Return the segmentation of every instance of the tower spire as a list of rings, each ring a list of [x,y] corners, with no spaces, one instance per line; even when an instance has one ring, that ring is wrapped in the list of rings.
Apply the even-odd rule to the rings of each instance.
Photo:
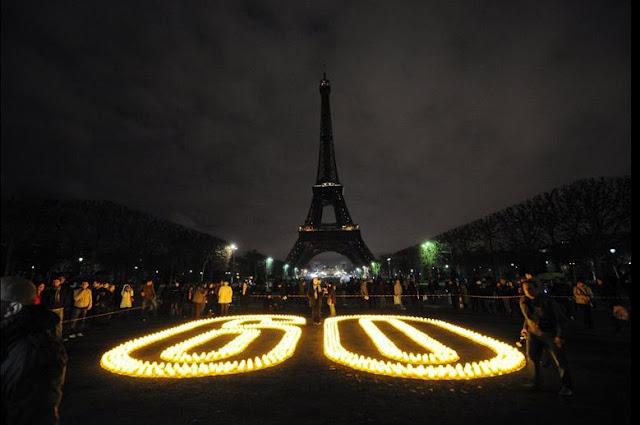
[[[323,72],[323,78],[320,82],[321,106],[320,141],[320,146],[318,168],[316,184],[330,183],[339,184],[333,141],[331,113],[329,96],[331,89],[329,80],[326,77],[326,72]]]

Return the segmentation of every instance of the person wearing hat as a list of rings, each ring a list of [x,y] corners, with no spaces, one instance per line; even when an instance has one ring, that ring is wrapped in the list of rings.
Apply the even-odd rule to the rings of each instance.
[[[36,290],[33,283],[21,277],[2,277],[0,281],[1,317],[0,328],[1,354],[2,360],[0,373],[2,390],[2,404],[0,423],[9,425],[20,424],[58,424],[60,418],[58,411],[62,396],[62,390],[67,364],[67,355],[61,340],[56,334],[56,326],[60,317],[41,305],[34,305]]]
[[[527,365],[533,381],[529,387],[534,390],[540,389],[541,379],[540,373],[542,354],[546,350],[555,364],[561,379],[562,386],[559,394],[563,396],[569,396],[573,394],[573,385],[565,353],[563,335],[567,320],[560,307],[554,300],[548,297],[540,290],[536,281],[532,280],[523,280],[522,285],[523,295],[520,300],[520,308],[524,318],[524,322],[521,334],[526,337],[526,345]]]

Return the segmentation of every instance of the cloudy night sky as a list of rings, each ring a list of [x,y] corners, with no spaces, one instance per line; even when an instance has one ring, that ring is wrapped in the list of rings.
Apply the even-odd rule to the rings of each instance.
[[[228,1],[224,2],[134,1],[2,1],[2,194],[110,200],[237,242],[242,251],[251,248],[284,259],[309,208],[318,159],[320,111],[318,84],[325,68],[332,85],[331,103],[337,163],[347,205],[374,255],[397,250],[550,189],[586,177],[630,174],[630,1],[448,1],[373,1]]]

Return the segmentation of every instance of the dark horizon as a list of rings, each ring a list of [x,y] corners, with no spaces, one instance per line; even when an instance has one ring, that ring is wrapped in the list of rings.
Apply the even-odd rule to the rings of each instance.
[[[2,193],[11,195],[110,200],[237,243],[242,252],[253,248],[280,259],[286,257],[308,210],[318,162],[320,102],[317,86],[324,70],[332,84],[332,114],[337,165],[349,209],[373,254],[391,253],[551,189],[587,177],[630,175],[630,2],[577,2],[494,5],[404,3],[390,8],[383,4],[331,3],[303,6],[293,2],[283,12],[266,3],[178,5],[168,1],[151,10],[143,6],[107,3],[87,5],[20,2],[2,5]]]

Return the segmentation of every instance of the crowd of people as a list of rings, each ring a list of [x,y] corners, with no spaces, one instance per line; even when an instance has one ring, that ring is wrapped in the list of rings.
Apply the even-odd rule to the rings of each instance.
[[[347,284],[316,278],[308,280],[282,281],[258,288],[249,279],[231,284],[223,279],[217,282],[157,284],[153,279],[147,279],[137,285],[132,282],[118,284],[91,279],[82,279],[70,285],[62,274],[53,278],[50,284],[39,282],[36,286],[36,304],[41,304],[59,317],[56,333],[66,340],[84,336],[87,318],[92,318],[91,323],[100,326],[110,322],[112,313],[122,313],[125,319],[131,315],[128,311],[133,309],[140,310],[135,316],[144,322],[159,313],[175,318],[197,318],[216,315],[228,315],[232,304],[237,312],[245,312],[253,299],[253,305],[261,303],[266,311],[270,312],[308,304],[313,322],[325,311],[327,315],[334,316],[339,308],[356,304],[359,308],[369,310],[419,308],[431,304],[449,305],[453,309],[513,317],[521,316],[518,300],[523,294],[523,282],[532,279],[530,274],[515,279],[500,278],[496,280],[486,278],[450,279],[445,282],[432,281],[419,283],[413,276],[392,279],[376,278],[353,280]],[[596,304],[607,309],[617,332],[628,318],[628,303],[624,302],[620,287],[612,278],[596,279],[590,286],[585,279],[578,279],[576,283],[563,280],[540,281],[542,292],[556,299],[566,316],[582,323],[589,329],[594,327],[593,310]]]
[[[90,279],[80,279],[78,283],[70,284],[62,274],[52,279],[49,285],[42,282],[37,285],[34,303],[42,306],[57,315],[59,320],[56,326],[56,334],[65,341],[85,336],[87,319],[97,326],[101,326],[110,322],[115,312],[127,319],[131,316],[130,310],[140,310],[136,317],[145,321],[161,312],[175,318],[197,318],[216,314],[227,315],[234,296],[234,290],[227,280],[183,285],[176,281],[169,285],[157,285],[153,279],[148,279],[137,285],[131,282],[118,285],[114,283]],[[249,283],[245,281],[239,285],[237,300],[249,296]]]

